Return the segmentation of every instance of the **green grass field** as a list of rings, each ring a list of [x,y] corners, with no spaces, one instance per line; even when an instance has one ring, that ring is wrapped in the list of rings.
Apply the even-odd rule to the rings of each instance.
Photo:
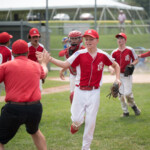
[[[126,118],[121,118],[120,116],[122,112],[119,99],[109,99],[105,97],[109,92],[110,84],[103,84],[101,91],[101,102],[99,110],[97,117],[96,127],[95,131],[94,138],[91,145],[91,150],[150,150],[150,113],[149,109],[150,105],[149,94],[150,84],[133,84],[133,91],[137,105],[138,105],[142,112],[140,116],[135,116],[130,107],[129,109],[130,117]],[[47,141],[48,150],[81,150],[83,132],[84,128],[84,123],[81,127],[79,131],[74,135],[70,135],[70,130],[71,118],[69,96],[69,91],[61,92],[61,93],[45,95],[42,96],[43,112],[42,121],[41,119],[40,128],[45,136]],[[34,145],[30,136],[26,132],[24,125],[23,124],[15,136],[9,143],[5,145],[5,150],[34,150],[36,149]],[[49,73],[49,76],[59,76],[54,71]],[[50,81],[45,83],[47,87],[51,86],[52,82]],[[5,104],[4,102],[0,103],[0,108]]]
[[[149,34],[135,34],[137,35],[131,34],[127,34],[127,41],[126,45],[130,46],[134,48],[140,46],[145,47],[147,49],[149,48],[150,36]],[[117,48],[117,41],[115,37],[115,36],[118,32],[114,33],[116,34],[108,35],[102,35],[100,34],[98,46],[96,47],[103,49],[113,49]],[[51,40],[50,47],[52,50],[54,49],[58,50],[57,49],[62,49],[63,47],[62,42],[61,44],[62,38],[66,35],[51,35]],[[58,52],[60,51],[56,51]]]

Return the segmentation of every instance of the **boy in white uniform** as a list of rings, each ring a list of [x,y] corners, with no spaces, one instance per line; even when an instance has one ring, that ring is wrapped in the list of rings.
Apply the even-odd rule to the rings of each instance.
[[[96,118],[100,102],[100,90],[101,82],[103,71],[105,65],[109,66],[111,65],[115,70],[116,74],[116,78],[115,83],[116,81],[119,85],[121,84],[120,79],[120,69],[118,64],[114,61],[112,57],[103,51],[97,48],[97,45],[99,41],[99,37],[98,33],[94,30],[90,29],[85,32],[83,36],[85,39],[85,44],[87,48],[80,51],[77,51],[70,57],[65,61],[64,62],[56,59],[52,57],[50,57],[50,62],[51,62],[60,67],[66,68],[70,66],[74,67],[77,71],[76,80],[75,84],[76,84],[73,100],[73,102],[71,106],[71,117],[73,124],[72,122],[71,128],[70,130],[72,134],[76,133],[79,129],[79,128],[84,121],[84,116],[85,118],[85,124],[84,133],[83,137],[82,150],[90,150],[90,146],[93,139],[93,136],[96,122]],[[86,114],[86,116],[83,115]]]
[[[112,56],[115,60],[120,66],[120,75],[121,83],[122,83],[119,90],[120,94],[119,95],[119,99],[120,99],[123,112],[123,117],[125,117],[129,116],[128,105],[132,108],[135,113],[135,115],[140,115],[140,111],[135,103],[132,91],[132,75],[126,76],[124,75],[125,69],[126,66],[130,64],[135,65],[138,63],[138,58],[133,48],[126,46],[127,37],[125,33],[120,33],[116,35],[118,46],[119,47],[112,52]]]

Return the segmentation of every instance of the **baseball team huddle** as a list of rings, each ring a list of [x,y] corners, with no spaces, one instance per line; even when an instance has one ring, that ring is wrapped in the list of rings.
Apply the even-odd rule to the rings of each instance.
[[[0,150],[4,150],[4,145],[8,143],[15,135],[22,124],[25,124],[26,130],[31,136],[37,149],[40,150],[47,150],[46,140],[39,128],[39,124],[42,116],[42,105],[40,101],[41,99],[42,84],[46,77],[48,72],[47,65],[50,62],[62,68],[60,71],[60,79],[65,80],[64,73],[69,68],[70,76],[70,94],[69,96],[71,104],[71,117],[72,123],[69,131],[74,134],[79,130],[81,125],[85,122],[82,145],[82,150],[90,150],[90,146],[92,141],[96,124],[96,119],[100,103],[100,87],[102,86],[102,82],[104,67],[107,66],[111,74],[115,74],[115,79],[114,83],[118,85],[117,95],[121,103],[121,107],[123,112],[122,117],[130,117],[128,106],[131,107],[136,115],[140,115],[141,111],[136,104],[134,98],[132,90],[132,76],[134,67],[138,62],[138,57],[145,57],[149,56],[149,52],[137,56],[133,48],[126,46],[127,38],[126,34],[121,32],[115,36],[117,40],[118,48],[112,51],[111,55],[98,48],[97,45],[99,42],[99,35],[96,30],[90,29],[83,34],[79,31],[75,30],[69,33],[66,41],[70,43],[65,48],[65,49],[59,52],[59,57],[63,57],[67,58],[63,61],[56,59],[50,55],[39,41],[41,36],[37,28],[31,28],[28,35],[29,43],[20,39],[16,41],[12,44],[12,50],[8,48],[11,40],[13,36],[6,32],[0,33],[0,94],[2,89],[5,89],[6,93],[5,102],[7,103],[1,108],[0,123]],[[83,46],[83,38],[84,40],[85,46]]]

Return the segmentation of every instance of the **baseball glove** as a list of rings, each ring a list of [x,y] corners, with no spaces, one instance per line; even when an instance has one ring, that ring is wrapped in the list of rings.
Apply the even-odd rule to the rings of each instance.
[[[117,98],[119,93],[119,84],[117,83],[113,83],[113,84],[110,89],[110,93],[105,97],[109,97],[110,100],[111,96],[115,98]]]
[[[132,64],[128,64],[130,65],[127,65],[125,69],[124,76],[127,77],[128,75],[132,75],[134,70],[134,65]]]
[[[45,82],[45,79],[42,79],[42,84],[46,83]]]

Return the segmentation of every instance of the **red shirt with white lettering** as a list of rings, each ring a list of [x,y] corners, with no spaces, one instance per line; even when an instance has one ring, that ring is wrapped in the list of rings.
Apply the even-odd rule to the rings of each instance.
[[[44,47],[40,42],[37,48],[33,47],[31,43],[31,42],[28,43],[29,51],[28,58],[34,61],[38,62],[37,58],[35,53],[37,52],[35,51],[43,52],[44,48]]]
[[[11,51],[7,46],[1,45],[0,46],[0,64],[4,63],[12,59],[12,58],[11,54],[12,56]]]
[[[27,102],[36,101],[41,99],[41,92],[39,86],[39,80],[44,78],[46,74],[40,64],[31,60],[24,56],[18,56],[20,57],[16,57],[14,60],[6,62],[1,65],[0,66],[0,82],[4,82],[5,84],[6,95],[5,99],[6,103],[7,101],[20,102]]]
[[[125,69],[125,67],[129,64],[131,64],[136,58],[137,60],[137,56],[133,48],[129,47],[126,47],[125,50],[121,51],[118,49],[118,48],[113,51],[111,55],[112,55],[112,56],[119,65],[120,67],[120,72],[123,73],[124,73]]]
[[[75,52],[72,56],[67,59],[67,60],[71,65],[71,66],[75,68],[75,66],[77,71],[76,80],[76,85],[85,86],[93,86],[97,87],[101,86],[101,81],[103,73],[104,65],[109,66],[113,64],[113,58],[105,52],[99,49],[97,49],[97,54],[95,58],[93,60],[93,58],[89,53],[87,49],[86,49],[79,51]]]

